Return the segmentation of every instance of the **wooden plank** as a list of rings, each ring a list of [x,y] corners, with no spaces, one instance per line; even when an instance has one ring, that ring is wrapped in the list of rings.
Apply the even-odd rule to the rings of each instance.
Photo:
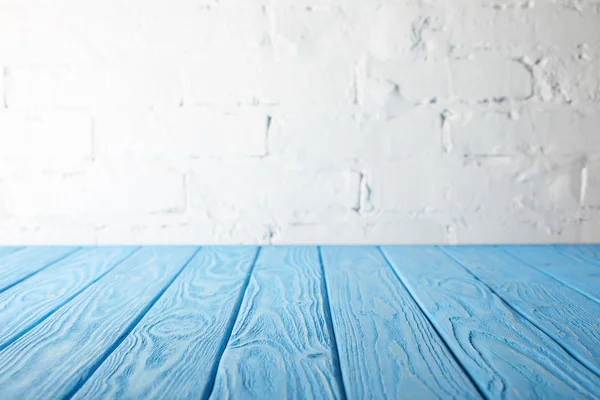
[[[0,258],[13,253],[22,249],[24,248],[20,247],[0,247]],[[1,269],[1,264],[0,267]],[[1,263],[1,259],[0,261]]]
[[[600,268],[594,265],[565,256],[552,246],[505,246],[501,248],[533,267],[560,281],[566,285],[595,300],[600,302]]]
[[[74,299],[24,335],[0,353],[0,393],[6,398],[41,399],[70,397],[130,331],[182,269],[197,249],[188,247],[157,247],[142,249]]]
[[[331,336],[327,328],[323,294],[323,284],[317,247],[267,247],[262,249],[244,297],[239,315],[218,367],[212,398],[268,399],[287,398],[343,398],[343,388],[340,383],[337,359]]]
[[[340,353],[341,367],[348,398],[354,399],[443,398],[469,399],[480,398],[478,392],[407,291],[397,278],[376,247],[326,247],[322,249],[324,268],[334,328]]]
[[[561,253],[576,259],[596,266],[600,266],[600,246],[594,245],[555,245],[554,247]]]
[[[74,397],[78,399],[132,398],[149,399],[178,398],[185,399],[202,398],[210,381],[227,334],[230,330],[258,249],[254,247],[212,247],[203,249],[190,263],[186,269],[114,352],[107,359]]]
[[[580,293],[565,286],[554,279],[519,261],[497,248],[473,246],[447,246],[442,249],[458,261],[479,279],[491,288],[500,297],[564,347],[570,354],[600,376],[600,305]]]
[[[600,394],[600,383],[599,378],[571,357],[563,348],[497,297],[488,287],[476,279],[461,266],[440,250],[429,246],[383,247],[384,253],[413,296],[428,315],[440,334],[487,398],[597,398]]]
[[[16,286],[0,294],[0,350],[5,348],[29,328],[39,322],[64,304],[97,279],[109,271],[120,261],[133,252],[134,248],[118,247],[94,248],[85,249],[59,261]]]
[[[79,248],[71,247],[29,247],[9,254],[0,259],[0,293],[10,288],[19,283],[43,269],[73,254]]]

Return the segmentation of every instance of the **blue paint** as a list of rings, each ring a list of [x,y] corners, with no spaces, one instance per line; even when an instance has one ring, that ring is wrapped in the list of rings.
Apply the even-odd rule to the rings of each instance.
[[[409,293],[400,283],[380,252],[375,247],[324,247],[322,252],[331,303],[334,329],[337,333],[343,374],[349,399],[441,398],[470,399],[480,398],[477,390],[421,311]]]
[[[125,398],[346,398],[355,399],[405,398],[600,398],[600,307],[598,246],[467,246],[463,247],[401,246],[386,247],[296,247],[214,247],[148,247],[137,250],[125,247],[95,248],[0,248],[0,397],[13,399],[72,398],[84,399]]]
[[[596,265],[564,255],[552,246],[543,247],[539,246],[513,246],[505,249],[510,254],[522,261],[564,284],[579,292],[595,301],[600,302],[600,268]]]
[[[336,366],[331,336],[327,329],[322,292],[322,278],[317,247],[268,247],[262,249],[244,296],[239,315],[218,368],[212,399],[233,398],[247,399],[314,398],[320,399],[343,398],[342,384],[336,378]]]
[[[0,351],[48,317],[61,307],[71,301],[80,293],[108,273],[135,250],[124,247],[108,248],[110,247],[87,249],[74,254],[57,262],[16,286],[0,293]]]
[[[165,398],[165,393],[171,398],[201,398],[216,367],[222,340],[236,312],[235,308],[248,276],[257,249],[250,247],[233,248],[203,248],[165,293],[131,331],[128,335],[75,395],[76,399],[109,398]]]
[[[600,376],[600,304],[575,291],[536,269],[513,258],[505,252],[497,248],[489,248],[484,251],[472,246],[463,246],[459,247],[444,247],[443,250],[456,260],[491,289],[508,304],[544,332],[576,359]]]
[[[78,248],[60,247],[32,247],[9,253],[0,260],[0,264],[3,268],[0,268],[0,293],[7,290],[55,263],[59,262],[79,250]]]
[[[411,293],[433,322],[441,336],[486,396],[492,398],[595,398],[600,396],[600,379],[577,361],[550,337],[505,303],[486,285],[475,277],[454,260],[436,247],[405,246],[401,247],[385,247],[383,251]],[[514,278],[518,279],[519,272],[515,269]],[[486,251],[486,247],[478,247],[478,251]]]

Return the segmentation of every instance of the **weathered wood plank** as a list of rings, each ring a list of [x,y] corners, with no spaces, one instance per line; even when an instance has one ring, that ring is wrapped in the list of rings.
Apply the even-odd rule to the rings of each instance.
[[[41,270],[69,256],[78,250],[78,248],[72,247],[29,247],[9,254],[0,259],[0,292],[4,291],[26,279]]]
[[[258,249],[254,247],[205,247],[189,264],[184,271],[121,344],[107,359],[74,397],[78,399],[103,399],[110,398],[127,399],[202,398],[210,380],[221,350],[238,308],[253,261]]]
[[[336,353],[327,326],[323,300],[323,281],[316,247],[267,247],[262,249],[243,299],[239,316],[218,367],[212,398],[268,399],[285,398],[295,399],[302,398],[343,398],[343,389],[338,378]]]
[[[197,249],[187,247],[158,247],[142,249],[72,300],[0,353],[0,392],[4,397],[14,399],[41,399],[69,397],[101,363],[139,320],[162,292],[177,275]]]
[[[407,291],[400,282],[376,247],[323,247],[322,251],[325,274],[332,313],[333,324],[337,339],[343,376],[348,397],[353,399],[444,398],[468,399],[480,398],[478,392]]]
[[[597,376],[580,364],[548,336],[504,303],[485,285],[476,279],[461,266],[440,250],[430,247],[407,246],[403,247],[383,247],[383,251],[411,293],[429,316],[438,331],[485,395],[492,398],[597,398],[600,394],[600,383]]]
[[[544,246],[543,248],[539,246],[506,246],[501,248],[535,268],[557,279],[572,288],[588,296],[596,301],[600,301],[600,267],[586,262],[577,260],[562,254],[552,246]]]
[[[20,284],[0,293],[0,350],[4,348],[11,343],[21,334],[67,302],[90,284],[113,268],[116,264],[134,251],[132,248],[116,247],[114,248],[91,248],[80,251],[58,262],[34,275]]]
[[[581,261],[595,265],[600,267],[600,246],[596,245],[555,245],[554,247],[561,253]]]
[[[497,248],[491,247],[482,248],[477,246],[449,246],[441,248],[475,275],[505,301],[550,336],[583,364],[600,376],[600,304],[595,302],[526,264],[519,261]]]
[[[24,249],[21,247],[0,247],[0,258],[1,258],[7,255],[11,254],[15,252]],[[2,268],[1,265],[0,263],[0,268]],[[0,261],[1,263],[1,259]]]

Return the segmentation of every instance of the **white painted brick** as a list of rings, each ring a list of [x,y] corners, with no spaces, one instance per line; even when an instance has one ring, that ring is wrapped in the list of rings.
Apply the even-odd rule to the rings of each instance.
[[[477,58],[471,59],[449,60],[452,82],[452,94],[460,99],[480,101],[487,99],[499,99],[504,98],[518,100],[523,100],[533,95],[533,77],[526,67],[517,61],[487,56],[478,56]]]
[[[567,212],[554,212],[552,220],[542,213],[514,214],[493,216],[464,214],[460,220],[452,227],[454,234],[453,243],[479,243],[483,244],[494,243],[521,244],[525,243],[532,244],[565,243],[596,243],[595,239],[599,225],[600,218],[597,210],[589,211],[579,213]]]
[[[90,56],[90,50],[77,25],[83,22],[75,9],[64,3],[65,8],[56,4],[25,1],[4,0],[0,5],[0,53],[7,63],[28,64],[54,64],[83,61]]]
[[[533,14],[531,24],[534,30],[534,40],[538,45],[561,49],[569,49],[583,43],[597,47],[600,43],[600,37],[591,33],[598,29],[598,24],[600,21],[600,16],[598,12],[598,3],[594,1],[573,1],[570,7],[565,7],[566,4],[559,4],[562,2],[536,2],[536,6],[531,9]]]
[[[6,87],[7,71],[5,66],[0,62],[0,110],[2,110],[7,107],[6,106]]]
[[[96,122],[95,145],[97,157],[160,158],[172,159],[193,157],[197,158],[225,156],[261,156],[265,154],[268,118],[264,111],[255,107],[236,108],[228,110],[217,110],[212,108],[199,107],[195,108],[183,108],[167,111],[118,111],[100,114]]]
[[[345,29],[343,13],[333,10],[321,10],[309,11],[304,8],[294,8],[268,7],[264,13],[259,6],[244,15],[236,13],[223,14],[213,13],[209,24],[214,24],[217,32],[210,32],[210,39],[202,45],[186,66],[190,103],[195,104],[231,104],[259,102],[265,104],[299,105],[330,104],[351,101],[354,82],[354,69],[353,60],[359,57]]]
[[[0,224],[0,242],[4,245],[9,246],[13,245],[22,246],[32,246],[52,244],[53,245],[94,245],[96,242],[95,231],[93,227],[79,226],[65,226],[55,222],[50,224],[41,226],[33,221],[29,221],[29,223],[17,226]]]
[[[412,158],[406,160],[398,161],[380,166],[372,174],[371,186],[373,191],[373,201],[376,208],[380,208],[385,211],[396,212],[425,214],[440,210],[449,208],[451,183],[447,179],[452,170],[456,171],[459,167],[456,163],[440,158],[423,159],[419,158]]]
[[[282,221],[310,222],[319,221],[329,215],[342,215],[351,211],[357,205],[358,185],[358,175],[350,171],[331,170],[279,162],[265,162],[259,159],[240,162],[231,162],[207,163],[195,170],[190,176],[190,203],[193,211],[217,220],[227,220],[252,217],[257,215],[268,223]],[[216,167],[219,171],[218,175],[214,173]]]
[[[565,158],[560,160],[544,157],[475,156],[461,160],[445,157],[411,159],[387,164],[372,174],[373,202],[377,208],[392,212],[412,213],[414,215],[425,215],[434,214],[458,216],[465,212],[478,213],[485,215],[505,214],[509,215],[527,210],[542,213],[551,219],[552,210],[562,210],[575,209],[579,206],[582,160],[575,158]]]
[[[46,112],[42,113],[5,111],[0,113],[0,157],[13,158],[86,158],[91,156],[92,144],[91,119],[87,115],[74,112],[60,111]]]
[[[544,102],[571,104],[598,104],[600,100],[600,54],[592,48],[592,52],[587,49],[573,49],[569,55],[563,55],[551,53],[541,57],[535,63],[529,62],[533,71],[536,98]]]
[[[450,76],[447,60],[414,60],[410,59],[392,60],[383,60],[369,59],[367,66],[367,79],[372,79],[379,81],[388,81],[397,85],[400,98],[417,102],[428,101],[432,99],[441,99],[448,98],[450,94]],[[366,86],[374,84],[367,80]],[[369,86],[364,91],[369,91]]]
[[[326,160],[330,162],[337,160],[376,159],[386,152],[390,142],[387,132],[370,128],[371,123],[362,119],[359,109],[350,107],[336,108],[310,107],[306,106],[302,108],[278,108],[273,114],[272,123],[269,132],[269,152],[275,154],[282,154],[298,160]]]
[[[442,135],[441,122],[441,111],[437,108],[425,106],[410,108],[388,120],[375,122],[367,128],[373,133],[378,132],[389,137],[390,145],[386,153],[385,153],[389,159],[428,157],[441,155],[444,147]]]
[[[190,103],[196,105],[216,104],[221,105],[250,104],[256,102],[266,104],[297,105],[301,106],[318,104],[325,105],[351,102],[354,91],[354,66],[334,57],[328,58],[318,57],[306,58],[293,54],[272,54],[278,50],[261,49],[254,52],[259,55],[227,54],[220,54],[216,51],[209,52],[211,58],[200,58],[191,62],[187,68]],[[266,54],[260,57],[260,51]]]
[[[586,110],[577,110],[570,107],[558,107],[542,108],[517,108],[509,111],[503,110],[490,111],[474,110],[467,111],[459,117],[449,121],[451,138],[456,153],[462,155],[510,155],[547,153],[552,154],[582,154],[588,151],[596,152],[600,150],[600,137],[597,133],[600,122],[600,114],[594,111]]]
[[[355,220],[326,224],[296,224],[284,225],[273,239],[274,244],[286,243],[315,244],[327,243],[332,244],[341,244],[356,243],[372,245],[403,243],[415,243],[422,244],[446,242],[446,227],[438,221],[432,219],[413,217],[386,213],[378,215],[374,218],[369,218],[367,227],[363,221]]]
[[[174,107],[181,104],[184,95],[183,76],[181,68],[166,61],[149,57],[147,60],[141,60],[128,63],[117,63],[104,66],[96,66],[88,68],[76,68],[63,71],[56,100],[57,105],[67,107],[82,107],[98,109],[127,106],[142,107]]]
[[[5,74],[5,98],[6,106],[12,108],[27,108],[44,107],[55,104],[58,87],[58,72],[50,68],[31,67],[33,68],[24,68],[6,69]]]
[[[460,55],[462,57],[470,56],[479,51],[486,49],[490,49],[506,54],[517,54],[534,46],[523,38],[534,38],[535,28],[532,22],[536,9],[527,7],[528,2],[513,3],[512,6],[503,7],[507,2],[495,2],[488,4],[477,4],[482,2],[447,3],[445,7],[445,27],[452,50],[452,56]]]
[[[157,106],[178,106],[184,100],[183,77],[179,67],[149,59],[147,63],[137,62],[129,64],[116,64],[101,66],[71,67],[55,67],[45,68],[39,67],[9,68],[7,73],[6,94],[6,103],[9,108],[61,107],[98,109],[128,106],[146,107]]]
[[[138,224],[134,223],[123,224],[117,223],[97,228],[96,233],[98,244],[103,245],[116,245],[129,244],[134,245],[139,243],[160,245],[164,244],[189,245],[211,245],[226,244],[230,245],[249,244],[269,244],[271,240],[269,236],[269,229],[267,224],[255,223],[248,221],[241,223],[234,221],[216,221],[208,219],[187,221],[180,223],[169,223],[155,224],[150,221]]]
[[[151,168],[145,165],[123,164],[119,165],[96,165],[89,170],[73,171],[60,171],[26,172],[0,182],[0,192],[3,198],[8,215],[27,218],[50,216],[59,216],[95,214],[131,214],[176,213],[185,211],[184,177],[178,173],[159,168]]]
[[[281,0],[273,3],[256,0],[162,0],[37,2],[33,0],[0,0],[0,243],[194,243],[421,243],[598,241],[600,122],[600,3],[596,0],[418,0],[369,2],[362,0]]]

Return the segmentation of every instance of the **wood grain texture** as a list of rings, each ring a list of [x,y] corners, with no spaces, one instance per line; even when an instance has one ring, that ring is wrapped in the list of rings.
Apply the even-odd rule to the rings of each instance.
[[[600,376],[600,304],[599,304],[533,268],[519,261],[497,248],[489,247],[483,249],[478,246],[448,246],[441,249],[454,258],[493,290],[499,296],[565,348],[574,357]]]
[[[600,266],[600,245],[555,245],[554,247],[561,253],[578,260],[599,266]]]
[[[338,362],[326,320],[323,296],[323,284],[317,247],[265,247],[261,251],[243,300],[238,318],[219,365],[212,398],[268,399],[343,398],[343,391],[336,366]]]
[[[396,399],[400,398],[429,399],[473,399],[481,397],[473,385],[407,291],[402,285],[376,247],[322,247],[325,274],[330,302],[334,329],[336,334],[344,380],[348,397],[352,399]]]
[[[411,293],[431,319],[438,331],[484,394],[491,398],[597,398],[600,394],[599,378],[575,360],[548,336],[503,302],[485,285],[477,280],[461,266],[440,250],[430,247],[406,246],[402,247],[383,247],[383,251]]]
[[[29,247],[9,254],[0,259],[0,292],[4,291],[46,267],[62,259],[67,257],[79,249],[75,247]]]
[[[539,246],[506,246],[501,248],[535,268],[560,281],[583,294],[595,300],[600,302],[600,267],[581,260],[577,260],[560,253],[557,249],[552,246],[546,246],[542,248]]]
[[[182,399],[201,398],[212,376],[228,329],[237,310],[248,275],[258,249],[254,247],[205,247],[192,260],[183,272],[114,352],[107,359],[74,397],[78,399],[104,399],[108,398],[129,399]]]
[[[0,350],[4,348],[22,333],[45,317],[101,276],[134,251],[132,248],[120,247],[112,248],[90,248],[77,252],[34,275],[30,278],[4,292],[0,293]]]
[[[41,323],[32,329],[0,353],[0,393],[7,399],[43,399],[68,397],[99,365],[118,342],[138,321],[195,252],[196,248],[182,247],[157,247],[142,249]]]
[[[5,256],[11,254],[15,252],[24,249],[21,247],[0,247],[0,259]],[[1,259],[0,261],[1,263]]]

